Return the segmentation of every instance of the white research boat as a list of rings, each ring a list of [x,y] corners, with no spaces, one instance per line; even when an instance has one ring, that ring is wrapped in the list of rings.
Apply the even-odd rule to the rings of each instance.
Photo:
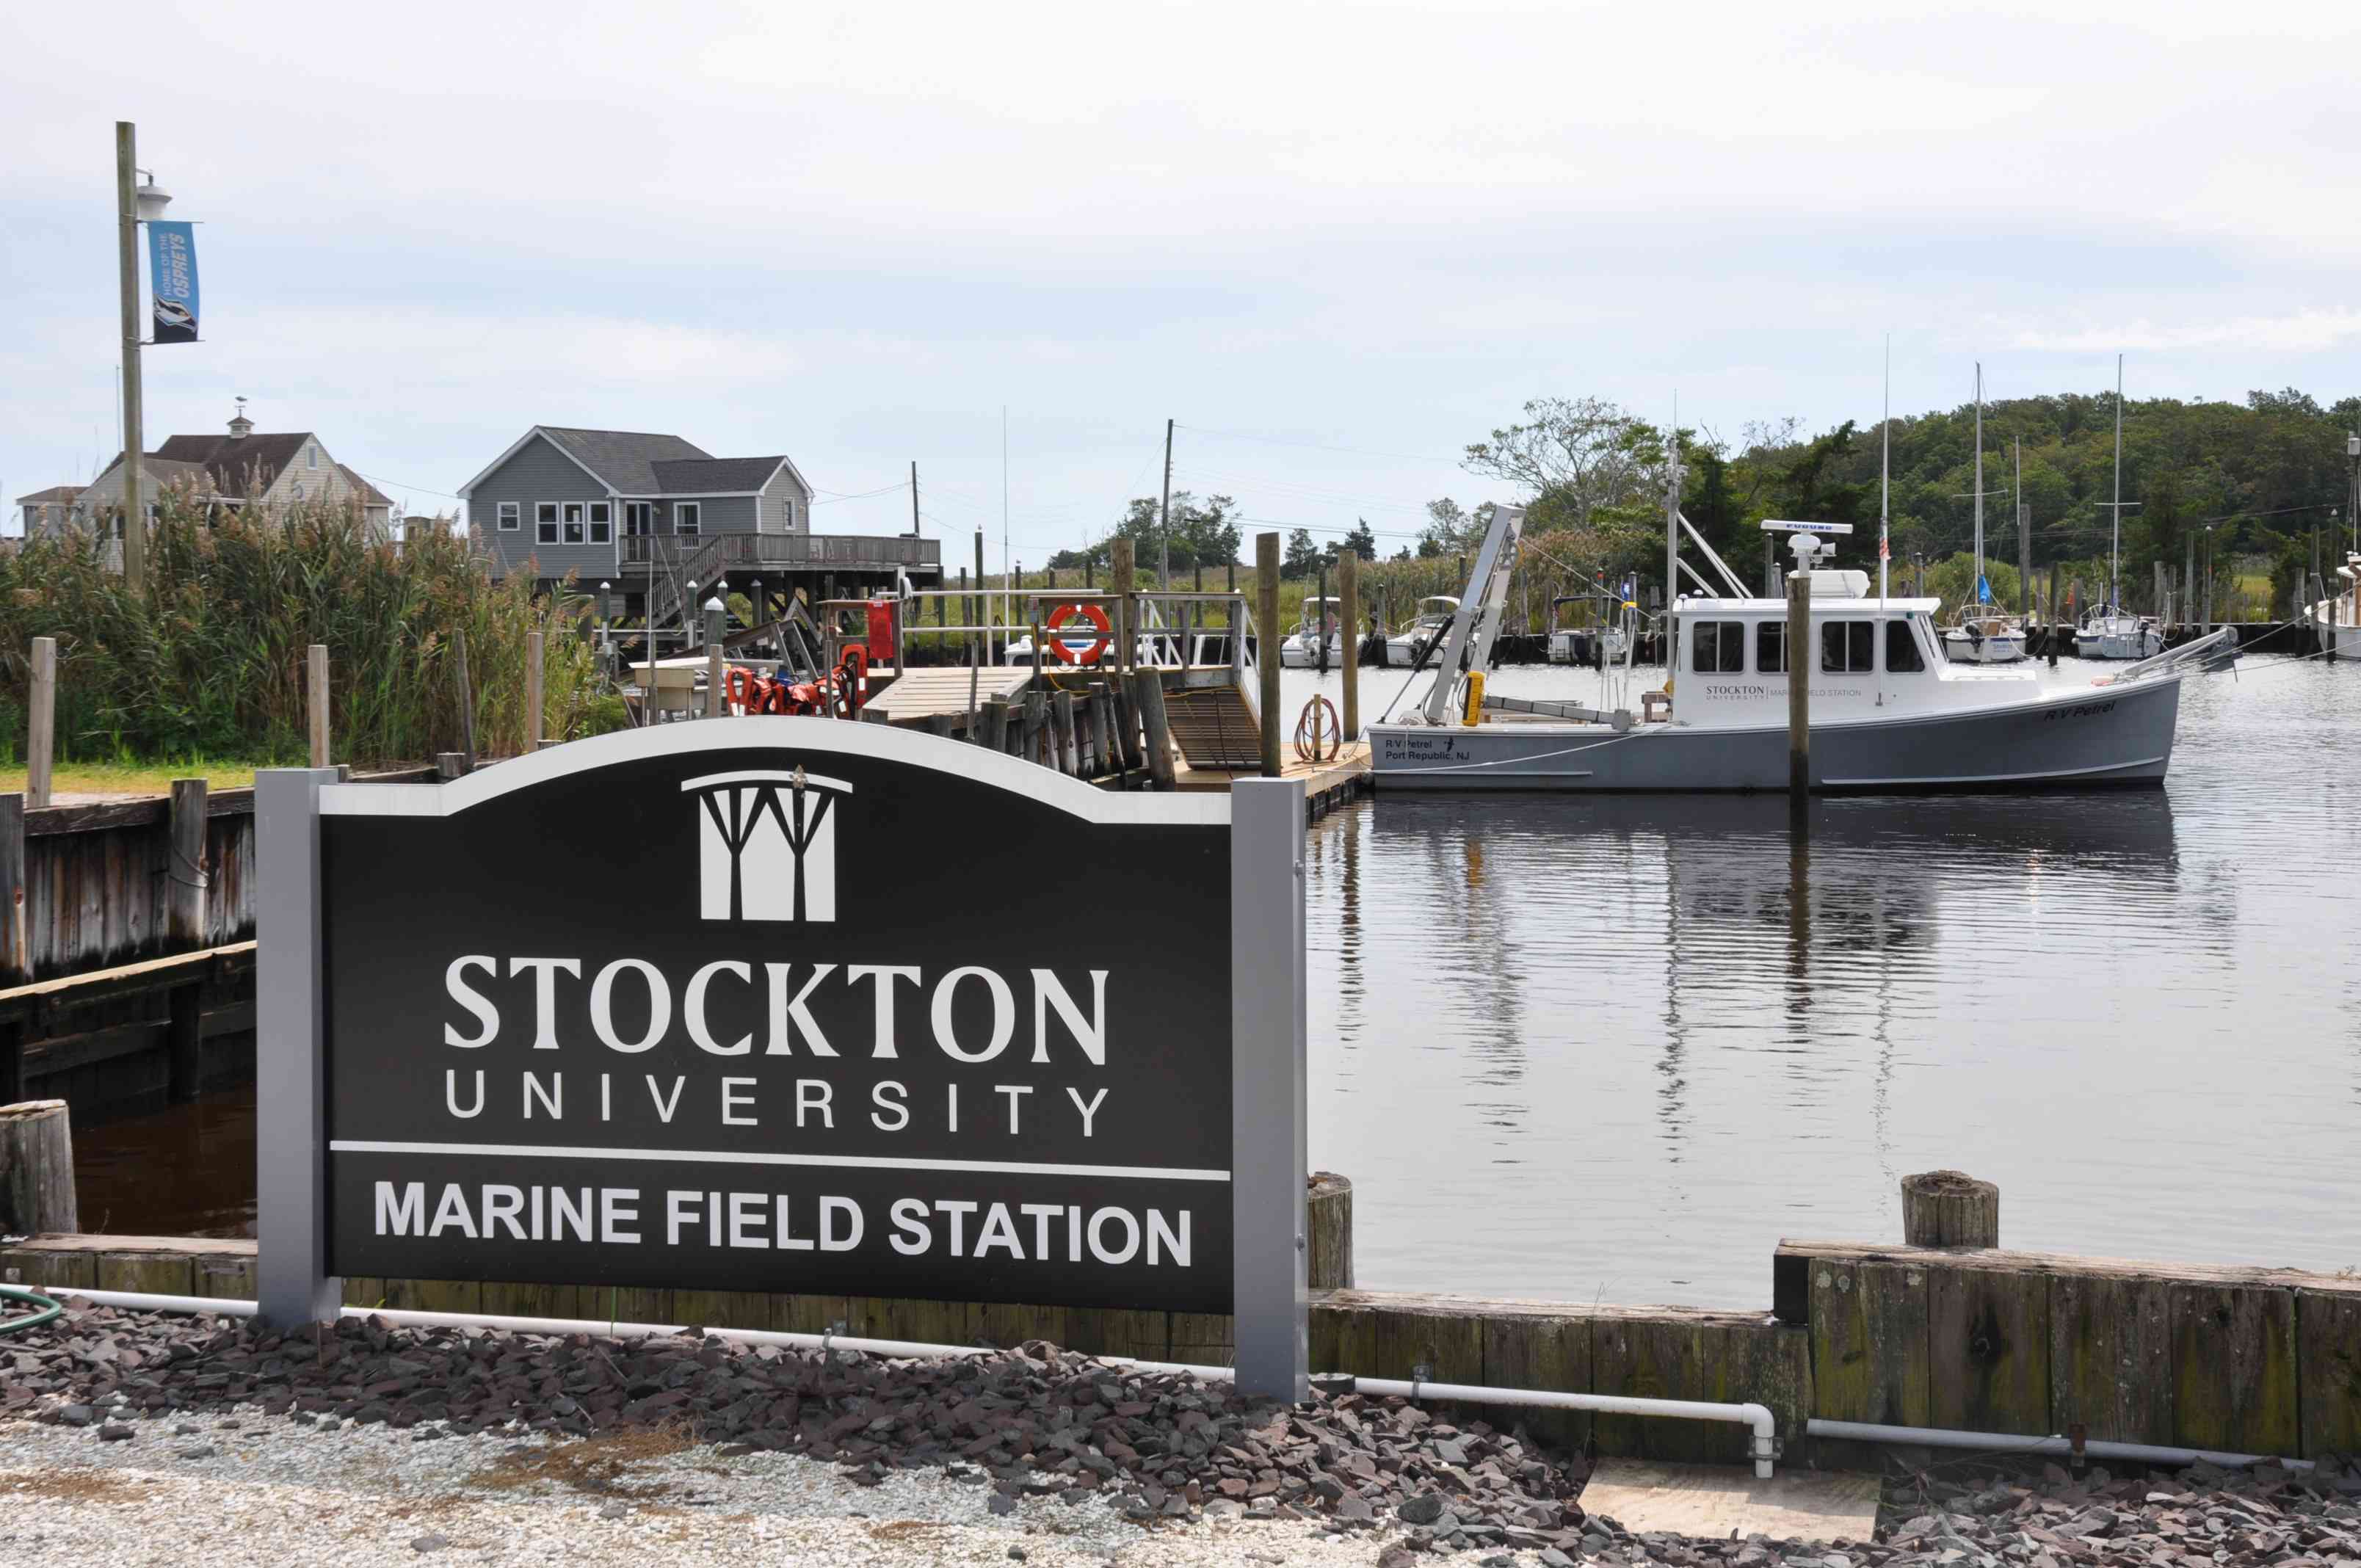
[[[2174,739],[2180,677],[2191,666],[2219,667],[2225,632],[2083,685],[2050,685],[2037,670],[1949,665],[1935,640],[1936,598],[1870,598],[1866,574],[1812,568],[1824,539],[1850,525],[1764,521],[1765,531],[1786,532],[1812,589],[1810,783],[1814,790],[1867,792],[2158,784],[2165,776]],[[1487,789],[1736,791],[1784,789],[1789,782],[1787,604],[1751,596],[1707,546],[1730,593],[1681,598],[1671,606],[1672,690],[1646,694],[1639,711],[1490,696],[1469,714],[1469,695],[1486,670],[1523,519],[1522,509],[1500,508],[1477,558],[1465,610],[1455,618],[1440,665],[1448,673],[1466,650],[1471,676],[1439,674],[1418,712],[1369,726],[1374,784],[1380,789]]]
[[[1417,665],[1427,649],[1437,644],[1448,630],[1453,616],[1461,601],[1453,596],[1429,596],[1420,599],[1412,621],[1401,630],[1386,638],[1384,662],[1387,667],[1411,668]]]

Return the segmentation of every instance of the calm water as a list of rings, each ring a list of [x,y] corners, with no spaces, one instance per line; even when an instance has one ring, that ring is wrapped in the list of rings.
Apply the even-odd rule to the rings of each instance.
[[[2361,1263],[2361,991],[2354,977],[2361,869],[2361,668],[2314,663],[2262,669],[2186,683],[2170,781],[2161,793],[1818,802],[1799,846],[1782,799],[1383,798],[1326,819],[1311,836],[1313,1160],[1355,1178],[1359,1281],[1366,1286],[1747,1307],[1769,1300],[1769,1251],[1780,1236],[1899,1240],[1898,1177],[1949,1165],[2000,1183],[2006,1243],[2040,1249],[2334,1268]],[[1511,670],[1494,689],[1566,692],[1580,676]],[[2054,678],[2081,684],[2094,670],[2066,660]]]
[[[1954,1165],[2002,1185],[2004,1241],[2023,1247],[2334,1268],[2361,1264],[2361,667],[2255,664],[2237,676],[2191,679],[2168,788],[2141,794],[1819,802],[1799,848],[1781,799],[1386,798],[1327,817],[1310,836],[1313,1160],[1355,1178],[1359,1278],[1373,1287],[1747,1307],[1768,1302],[1770,1249],[1781,1235],[1898,1240],[1898,1177]],[[251,1092],[81,1135],[84,1223],[121,1231],[239,1233],[251,1225]],[[1496,690],[1589,695],[1596,677],[1510,669]],[[1403,679],[1362,673],[1372,715]],[[1322,682],[1290,672],[1288,715]],[[2080,684],[2094,672],[2067,661],[2055,678]]]

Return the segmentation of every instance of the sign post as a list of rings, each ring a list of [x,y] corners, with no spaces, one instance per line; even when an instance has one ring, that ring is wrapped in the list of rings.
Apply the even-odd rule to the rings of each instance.
[[[317,769],[261,775],[259,1218],[263,1315],[280,1323],[333,1318],[343,1276],[698,1288],[1235,1313],[1240,1387],[1300,1398],[1307,1375],[1301,783],[1253,780],[1232,795],[1121,794],[925,733],[816,718],[746,717],[730,724],[641,728],[533,752],[440,784],[347,784]]]

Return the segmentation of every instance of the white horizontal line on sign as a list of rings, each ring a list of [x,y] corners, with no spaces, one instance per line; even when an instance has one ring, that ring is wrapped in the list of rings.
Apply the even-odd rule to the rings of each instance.
[[[1228,1182],[1232,1173],[1221,1169],[807,1155],[780,1153],[713,1151],[355,1140],[331,1140],[330,1152],[412,1155],[481,1156],[758,1166],[823,1167]]]

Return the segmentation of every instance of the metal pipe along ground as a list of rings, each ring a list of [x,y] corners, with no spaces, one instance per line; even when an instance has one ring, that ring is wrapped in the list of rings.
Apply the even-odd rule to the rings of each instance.
[[[1747,1425],[1752,1431],[1752,1453],[1757,1477],[1770,1478],[1776,1455],[1774,1416],[1761,1404],[1726,1404],[1360,1377],[1355,1376],[1355,1390],[1379,1396],[1488,1405],[1570,1409]],[[524,1333],[671,1336],[695,1326],[345,1307],[341,1315],[350,1318],[379,1317],[395,1325],[416,1327],[486,1328]],[[953,1345],[791,1332],[706,1327],[698,1331],[732,1343],[788,1348],[849,1351],[900,1358],[996,1354],[995,1347]],[[257,1316],[257,1303],[250,1300],[57,1288],[57,1298],[130,1310],[241,1317]],[[1111,1365],[1148,1373],[1189,1374],[1209,1381],[1232,1381],[1233,1368],[1100,1354],[1092,1358]]]
[[[1811,1436],[1883,1443],[1977,1450],[2005,1455],[2071,1456],[2072,1441],[2063,1436],[2032,1437],[2025,1435],[1897,1426],[1814,1419],[1806,1423]],[[2227,1469],[2271,1463],[2290,1469],[2312,1470],[2314,1462],[2301,1459],[2101,1441],[2084,1441],[2081,1450],[2087,1458],[2181,1466],[2205,1462]]]

